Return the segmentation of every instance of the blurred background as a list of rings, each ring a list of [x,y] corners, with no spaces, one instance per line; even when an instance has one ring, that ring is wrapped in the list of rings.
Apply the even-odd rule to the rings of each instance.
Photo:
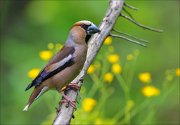
[[[0,40],[1,48],[1,85],[0,89],[1,99],[0,103],[1,109],[1,124],[46,124],[51,123],[56,112],[55,107],[58,107],[58,103],[61,97],[57,92],[51,91],[42,96],[42,97],[31,106],[28,112],[22,112],[32,90],[26,92],[24,91],[26,87],[32,80],[29,75],[32,69],[42,68],[48,62],[43,60],[39,53],[45,50],[52,49],[54,45],[62,45],[66,39],[69,30],[72,24],[80,20],[89,20],[93,22],[97,25],[102,21],[108,6],[108,1],[104,0],[100,1],[62,1],[50,1],[10,0],[4,0],[0,2],[1,16],[1,42]],[[115,26],[117,30],[151,41],[146,48],[128,42],[124,40],[113,38],[111,45],[116,53],[119,55],[122,67],[122,70],[126,62],[126,56],[136,50],[140,52],[138,59],[133,67],[134,69],[133,83],[131,90],[131,101],[135,107],[146,99],[141,93],[140,90],[144,84],[138,78],[138,74],[145,72],[151,73],[151,83],[158,88],[158,97],[151,103],[146,104],[147,109],[144,109],[138,113],[134,117],[129,120],[133,123],[141,123],[143,116],[154,117],[142,123],[153,123],[160,124],[164,123],[171,124],[179,124],[179,73],[178,75],[179,61],[179,8],[180,4],[178,0],[165,1],[161,0],[155,0],[151,1],[147,0],[127,1],[126,2],[138,8],[138,11],[127,9],[134,17],[137,21],[149,26],[165,30],[163,33],[158,33],[142,29],[122,18],[118,19]],[[117,113],[117,109],[121,109],[125,104],[123,103],[124,97],[121,87],[117,87],[118,80],[113,80],[112,83],[107,86],[113,89],[111,97],[106,100],[104,107],[103,114],[94,115],[90,110],[84,110],[82,105],[83,99],[86,99],[92,83],[94,82],[92,77],[89,74],[86,78],[83,90],[87,90],[82,94],[82,99],[78,105],[77,115],[74,116],[79,120],[73,123],[88,123],[103,124],[102,121],[110,121]],[[170,84],[173,84],[172,91],[162,97],[162,84],[166,76],[167,72],[176,72]],[[99,103],[98,99],[101,98],[101,94],[94,94],[90,99],[94,98],[95,103],[91,99],[92,107],[96,107]],[[120,123],[124,116],[122,112],[121,117],[117,118],[116,123]],[[153,110],[147,107],[154,105],[155,113],[149,114]],[[161,98],[164,98],[162,103],[157,106],[156,103],[158,103]],[[98,55],[99,57],[104,56],[101,51]],[[87,114],[83,117],[78,119],[81,112],[81,115]],[[93,116],[88,119],[86,116]]]

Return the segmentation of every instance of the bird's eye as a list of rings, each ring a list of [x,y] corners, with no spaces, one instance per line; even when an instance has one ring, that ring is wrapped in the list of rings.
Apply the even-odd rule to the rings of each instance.
[[[91,25],[81,24],[81,27],[86,30],[87,30],[87,28]]]

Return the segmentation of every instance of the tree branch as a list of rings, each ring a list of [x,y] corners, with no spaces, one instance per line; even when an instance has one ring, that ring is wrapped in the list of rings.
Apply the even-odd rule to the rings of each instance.
[[[139,10],[139,9],[130,5],[126,3],[124,3],[124,6],[131,9],[135,10]]]
[[[134,39],[142,42],[149,43],[148,41],[134,36],[126,33],[121,32],[113,28],[112,30],[117,33],[130,37]]]
[[[79,86],[83,85],[82,84],[82,80],[85,76],[88,68],[97,54],[101,47],[106,37],[108,36],[120,14],[121,11],[124,3],[124,0],[110,0],[109,5],[109,7],[104,18],[99,27],[99,28],[101,31],[101,33],[93,36],[92,37],[89,42],[87,56],[87,58],[83,68],[79,75],[71,82],[73,83],[78,83]],[[53,124],[55,125],[64,124],[62,125],[70,124],[71,119],[73,115],[74,111],[73,107],[69,106],[67,109],[65,104],[64,103],[59,106],[59,112],[58,112]],[[78,96],[78,89],[77,91],[73,90],[70,89],[65,92],[66,94],[70,99],[71,100],[76,100]]]
[[[143,25],[137,22],[131,18],[121,13],[120,16],[130,21],[140,27],[144,29],[150,30],[156,32],[163,32],[163,30],[156,29],[148,26]]]
[[[110,34],[110,36],[123,39],[136,44],[146,47],[146,45],[135,40],[133,40],[124,36],[122,36],[114,34]]]

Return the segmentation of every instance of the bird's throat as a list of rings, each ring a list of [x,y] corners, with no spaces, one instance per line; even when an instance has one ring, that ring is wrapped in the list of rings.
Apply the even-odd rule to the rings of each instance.
[[[85,38],[85,42],[88,43],[88,42],[91,37],[91,35],[87,35]]]

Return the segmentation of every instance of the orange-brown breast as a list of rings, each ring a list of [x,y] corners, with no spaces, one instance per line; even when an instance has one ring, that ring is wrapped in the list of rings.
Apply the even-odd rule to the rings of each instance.
[[[86,31],[82,28],[79,26],[74,26],[71,30],[70,32],[73,40],[75,43],[81,44],[85,43],[86,33]]]

